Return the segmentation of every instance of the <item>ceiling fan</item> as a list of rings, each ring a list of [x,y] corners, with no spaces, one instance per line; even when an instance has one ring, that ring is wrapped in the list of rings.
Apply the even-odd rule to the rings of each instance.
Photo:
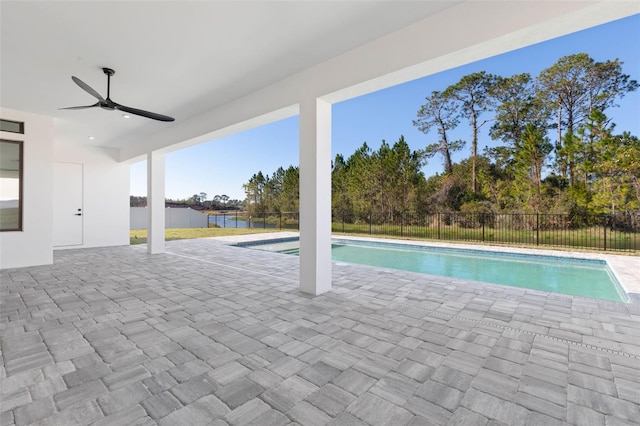
[[[99,100],[93,105],[59,108],[73,110],[99,107],[108,110],[119,110],[128,113],[141,116],[152,119],[161,121],[170,122],[175,120],[174,118],[164,115],[143,110],[129,107],[116,103],[110,99],[110,79],[115,73],[114,69],[106,68],[102,68],[103,72],[107,75],[107,95],[106,99],[104,98],[96,91],[77,77],[73,76],[71,78],[78,86]]]

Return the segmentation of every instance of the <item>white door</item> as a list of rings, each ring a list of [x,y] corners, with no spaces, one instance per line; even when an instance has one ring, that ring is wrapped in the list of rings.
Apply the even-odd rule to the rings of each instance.
[[[78,245],[82,245],[83,239],[83,165],[71,163],[53,163],[53,246],[56,247]]]

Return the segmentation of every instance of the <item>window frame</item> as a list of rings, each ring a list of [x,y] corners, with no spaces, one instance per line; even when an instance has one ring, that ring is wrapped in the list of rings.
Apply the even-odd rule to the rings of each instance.
[[[2,223],[0,223],[0,232],[19,232],[23,231],[23,204],[24,182],[24,141],[11,140],[2,138],[0,138],[0,144],[14,144],[18,145],[18,204],[17,211],[18,215],[16,227],[3,227]]]

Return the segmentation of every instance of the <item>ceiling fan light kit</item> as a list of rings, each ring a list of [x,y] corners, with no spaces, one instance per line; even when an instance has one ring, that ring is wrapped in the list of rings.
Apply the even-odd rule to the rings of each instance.
[[[118,110],[128,114],[132,114],[160,121],[171,122],[175,120],[174,118],[164,115],[122,105],[115,102],[110,99],[110,79],[116,73],[112,68],[101,68],[106,76],[107,74],[107,95],[106,99],[104,98],[96,91],[77,77],[73,76],[71,78],[79,87],[99,100],[93,105],[59,108],[73,110],[97,107],[107,110]]]

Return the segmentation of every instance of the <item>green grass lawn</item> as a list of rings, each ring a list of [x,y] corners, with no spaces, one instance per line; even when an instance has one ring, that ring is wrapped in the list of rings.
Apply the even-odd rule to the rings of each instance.
[[[536,235],[535,231],[485,229],[484,239],[480,228],[468,229],[458,227],[454,228],[442,226],[440,230],[422,227],[389,225],[375,225],[371,227],[361,224],[347,224],[333,223],[333,233],[345,235],[369,235],[382,238],[394,238],[420,240],[434,240],[454,242],[463,242],[491,244],[502,244],[512,246],[548,248],[559,248],[585,250],[604,250],[604,237],[600,228],[589,228],[577,230],[568,230],[561,233],[550,231],[541,231]],[[166,230],[164,238],[168,241],[173,240],[275,232],[282,231],[276,228],[176,228]],[[634,252],[634,248],[640,247],[640,234],[632,234],[619,232],[607,233],[607,250]],[[147,243],[147,229],[130,230],[130,245]]]
[[[165,230],[165,240],[170,241],[170,240],[191,239],[197,238],[216,237],[236,235],[241,235],[272,232],[279,232],[279,229],[257,229],[253,228],[249,229],[245,228],[174,228]],[[147,229],[130,230],[130,243],[131,245],[147,243]]]

